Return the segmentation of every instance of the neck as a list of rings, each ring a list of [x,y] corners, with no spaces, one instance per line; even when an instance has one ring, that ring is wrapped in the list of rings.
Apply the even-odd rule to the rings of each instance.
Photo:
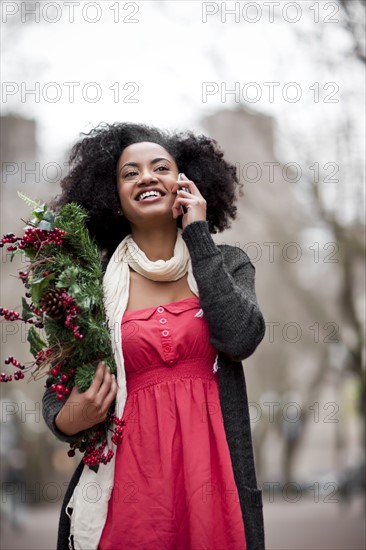
[[[166,261],[173,257],[174,253],[174,247],[176,243],[177,233],[177,227],[175,223],[174,225],[154,227],[148,229],[135,226],[131,228],[131,233],[132,237],[141,250],[146,254],[147,258],[151,261],[163,260]]]

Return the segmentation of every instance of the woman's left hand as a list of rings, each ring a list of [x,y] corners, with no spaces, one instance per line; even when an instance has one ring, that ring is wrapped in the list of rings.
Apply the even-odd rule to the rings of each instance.
[[[175,219],[182,214],[181,205],[188,209],[182,218],[182,230],[189,224],[195,221],[205,221],[206,219],[207,204],[194,182],[190,180],[183,174],[181,180],[176,183],[172,190],[173,193],[177,191],[177,196],[172,206],[173,218]],[[183,187],[187,187],[189,189],[189,193],[185,191],[179,190]]]

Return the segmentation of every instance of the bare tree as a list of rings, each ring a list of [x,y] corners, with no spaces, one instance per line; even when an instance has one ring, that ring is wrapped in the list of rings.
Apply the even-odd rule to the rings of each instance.
[[[366,63],[365,45],[365,24],[366,0],[338,0],[343,10],[344,16],[342,21],[345,28],[352,36],[354,40],[354,54],[358,59],[364,63]]]

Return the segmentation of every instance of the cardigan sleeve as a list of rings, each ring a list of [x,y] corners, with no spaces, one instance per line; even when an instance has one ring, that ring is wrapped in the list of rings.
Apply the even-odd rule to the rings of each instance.
[[[238,247],[226,245],[216,245],[208,229],[208,222],[203,220],[189,223],[182,232],[182,236],[188,248],[192,264],[192,270],[198,287],[201,306],[210,331],[210,341],[215,348],[235,361],[241,361],[251,356],[264,337],[265,331],[265,321],[258,304],[255,289],[255,268],[246,253]]]
[[[83,432],[78,433],[70,436],[65,434],[58,429],[55,423],[55,419],[57,415],[65,403],[56,399],[56,393],[51,390],[50,387],[54,381],[54,377],[48,376],[46,383],[46,389],[43,396],[42,401],[42,414],[46,424],[53,434],[61,441],[69,443],[73,443],[77,441],[81,436]]]

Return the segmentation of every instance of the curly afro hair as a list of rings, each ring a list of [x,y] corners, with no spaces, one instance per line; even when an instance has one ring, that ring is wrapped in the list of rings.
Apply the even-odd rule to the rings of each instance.
[[[207,203],[207,219],[210,233],[220,232],[231,226],[230,219],[236,219],[237,209],[234,203],[237,199],[236,190],[242,195],[241,185],[238,181],[235,166],[224,160],[223,154],[216,141],[203,135],[196,136],[192,132],[170,133],[147,125],[128,123],[116,123],[112,124],[102,123],[88,133],[80,134],[84,137],[73,146],[70,155],[70,172],[61,182],[61,194],[56,196],[49,205],[56,211],[66,204],[74,201],[89,212],[88,228],[107,258],[111,257],[115,249],[124,237],[131,232],[130,225],[127,219],[118,215],[120,204],[117,188],[117,164],[123,150],[129,145],[144,141],[157,143],[172,155],[177,164],[179,172],[184,172],[189,179],[194,181]],[[180,216],[177,220],[177,226],[182,227]]]

